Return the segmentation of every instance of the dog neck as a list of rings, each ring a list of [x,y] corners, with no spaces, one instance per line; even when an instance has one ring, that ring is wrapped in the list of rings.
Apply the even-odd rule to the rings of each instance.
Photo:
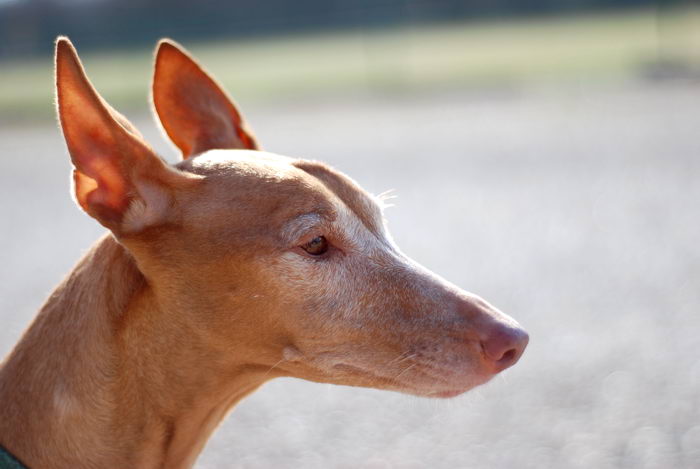
[[[182,324],[173,324],[128,252],[110,235],[106,235],[91,250],[52,294],[20,342],[9,356],[0,371],[0,402],[11,403],[0,407],[0,443],[30,467],[158,467],[181,468],[190,467],[210,434],[232,406],[265,381],[261,372],[227,362],[225,370],[215,356],[209,356],[196,336],[183,337]]]

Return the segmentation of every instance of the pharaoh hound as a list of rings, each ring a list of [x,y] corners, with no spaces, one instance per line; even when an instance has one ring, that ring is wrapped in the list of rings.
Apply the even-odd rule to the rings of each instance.
[[[108,230],[51,295],[0,369],[0,442],[4,453],[29,468],[190,468],[213,431],[237,402],[272,378],[286,376],[326,383],[384,389],[433,398],[452,398],[484,382],[519,361],[529,337],[515,321],[479,297],[462,290],[411,260],[394,243],[383,220],[382,203],[350,178],[320,162],[287,157],[263,151],[250,127],[222,87],[179,45],[164,39],[157,48],[152,94],[154,109],[165,133],[182,152],[182,161],[170,166],[155,153],[134,126],[108,104],[90,84],[72,43],[63,36],[56,41],[55,69],[58,117],[73,167],[73,195],[79,207]]]

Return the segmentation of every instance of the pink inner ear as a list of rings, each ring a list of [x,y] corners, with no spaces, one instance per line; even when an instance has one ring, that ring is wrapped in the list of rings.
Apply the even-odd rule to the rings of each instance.
[[[168,101],[161,105],[163,125],[172,132],[173,139],[187,157],[215,148],[246,148],[249,144],[241,139],[238,127],[241,123],[239,116],[224,94],[199,70],[189,61],[181,72],[173,76],[167,96]]]
[[[125,163],[120,160],[123,156],[124,145],[116,142],[112,133],[106,129],[98,127],[93,127],[95,121],[91,121],[90,124],[70,129],[66,134],[73,162],[76,168],[75,184],[76,196],[81,206],[92,215],[96,215],[89,205],[94,204],[108,207],[116,212],[125,210],[127,205],[126,194],[127,176],[119,165]]]
[[[91,160],[86,171],[74,170],[75,193],[78,201],[82,208],[91,215],[97,215],[97,206],[108,209],[116,215],[122,215],[128,206],[127,194],[123,177],[116,168],[104,161]],[[100,169],[92,169],[96,165]]]
[[[104,225],[110,227],[110,225],[117,226],[122,220],[125,212],[128,205],[128,201],[125,196],[115,199],[114,192],[106,189],[107,183],[98,181],[75,169],[73,172],[75,194],[78,204],[91,216],[97,219]]]

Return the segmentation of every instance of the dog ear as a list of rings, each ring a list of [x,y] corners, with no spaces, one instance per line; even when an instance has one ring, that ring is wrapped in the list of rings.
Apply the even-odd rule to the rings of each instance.
[[[66,37],[57,38],[55,61],[57,105],[60,124],[74,167],[73,175],[75,199],[82,209],[106,227],[117,233],[137,230],[160,220],[169,202],[169,187],[188,177],[167,166],[144,141],[134,126],[107,104],[99,95],[88,80],[74,47]]]
[[[259,146],[254,135],[227,94],[205,70],[179,45],[172,41],[164,39],[160,41],[157,48],[152,90],[153,105],[163,127],[171,140],[182,152],[184,159],[211,149],[241,149],[260,150]]]

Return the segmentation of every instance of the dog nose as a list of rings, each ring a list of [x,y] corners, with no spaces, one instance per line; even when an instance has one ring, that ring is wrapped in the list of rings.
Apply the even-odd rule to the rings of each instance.
[[[496,373],[500,372],[513,365],[520,359],[528,343],[529,339],[527,332],[520,328],[508,325],[498,325],[489,335],[486,339],[481,341],[481,346],[487,361]]]

